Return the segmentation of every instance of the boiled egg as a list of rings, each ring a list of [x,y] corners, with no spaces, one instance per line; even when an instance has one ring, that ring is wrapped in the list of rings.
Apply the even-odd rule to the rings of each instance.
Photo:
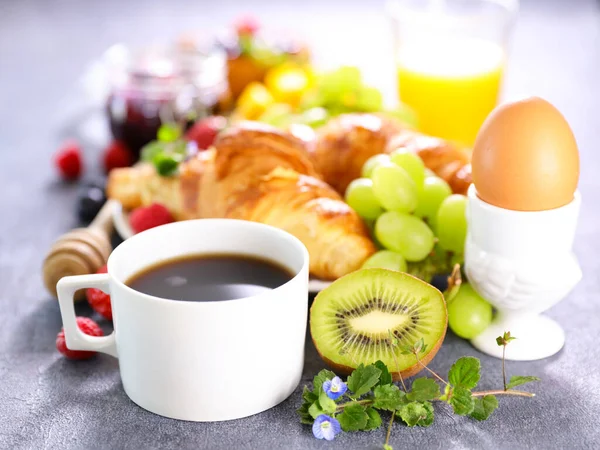
[[[496,108],[486,119],[477,136],[472,155],[472,175],[477,194],[482,200],[492,205],[506,209],[520,211],[538,211],[554,209],[572,202],[577,187],[579,176],[579,153],[572,130],[563,116],[552,104],[538,97],[532,97],[519,101],[506,103]]]

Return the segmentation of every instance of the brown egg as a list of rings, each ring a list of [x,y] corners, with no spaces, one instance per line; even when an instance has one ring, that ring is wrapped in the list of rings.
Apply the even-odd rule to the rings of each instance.
[[[472,156],[472,177],[479,197],[486,202],[502,208],[521,211],[538,211],[558,208],[571,202],[578,183],[579,173],[579,155],[577,146],[572,130],[560,112],[548,102],[540,98],[533,97],[519,101],[504,104],[496,108],[488,117],[482,126],[476,140]]]

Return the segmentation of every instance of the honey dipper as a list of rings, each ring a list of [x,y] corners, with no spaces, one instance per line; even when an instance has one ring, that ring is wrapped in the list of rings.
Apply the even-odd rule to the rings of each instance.
[[[113,228],[112,213],[114,200],[108,200],[103,206],[94,219],[87,228],[76,228],[66,233],[57,239],[50,249],[43,263],[43,277],[45,286],[50,293],[56,296],[56,284],[64,276],[78,275],[94,273],[106,262],[112,250],[112,246],[110,242],[110,234]],[[76,301],[84,297],[84,290],[76,293]]]

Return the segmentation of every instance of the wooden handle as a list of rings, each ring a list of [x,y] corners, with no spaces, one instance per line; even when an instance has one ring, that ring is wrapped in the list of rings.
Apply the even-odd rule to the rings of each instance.
[[[110,239],[110,234],[113,228],[112,215],[114,200],[108,200],[103,206],[91,224],[86,228],[78,228],[70,231],[58,238],[50,249],[43,263],[43,275],[45,286],[50,293],[56,296],[56,285],[61,278],[66,276],[96,273],[101,266],[105,264],[112,250]],[[83,291],[76,294],[76,299],[84,298]]]
[[[116,200],[109,199],[105,203],[100,210],[94,219],[87,228],[94,228],[103,230],[105,234],[110,235],[113,229],[113,221],[112,216],[114,205],[116,202]]]

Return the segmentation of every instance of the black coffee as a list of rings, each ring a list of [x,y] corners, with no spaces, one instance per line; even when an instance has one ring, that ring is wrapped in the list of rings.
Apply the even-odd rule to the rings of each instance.
[[[290,280],[293,276],[291,271],[271,261],[243,255],[221,254],[202,254],[200,255],[187,255],[183,257],[162,261],[158,264],[148,267],[130,278],[125,284],[139,292],[162,298],[186,301],[218,301],[242,298],[258,294],[278,287]]]

